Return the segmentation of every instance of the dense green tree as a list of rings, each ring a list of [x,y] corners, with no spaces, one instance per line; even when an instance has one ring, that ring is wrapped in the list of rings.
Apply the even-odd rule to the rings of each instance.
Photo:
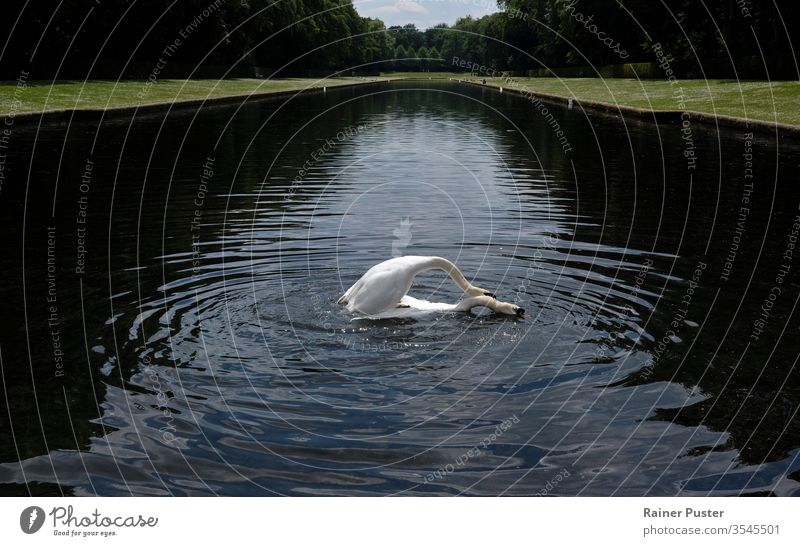
[[[58,76],[63,78],[82,77],[146,77],[162,59],[161,76],[195,73],[202,74],[212,70],[221,74],[230,69],[233,76],[255,65],[287,73],[308,70],[340,70],[356,64],[391,58],[393,43],[382,22],[363,18],[356,12],[351,0],[252,0],[231,2],[223,0],[153,0],[134,2],[130,0],[105,0],[98,2],[71,0],[55,3],[44,0],[6,0],[0,29],[6,42],[0,61],[0,77],[15,78],[20,70],[27,70],[40,79]],[[165,49],[177,41],[181,43],[165,57]],[[371,32],[374,37],[360,36]]]
[[[161,64],[160,77],[252,74],[256,70],[267,75],[288,75],[308,72],[375,71],[393,66],[408,70],[430,69],[431,63],[413,58],[441,56],[440,68],[453,69],[453,57],[500,70],[527,70],[539,68],[655,61],[653,45],[659,43],[677,72],[697,76],[757,72],[784,77],[799,75],[791,37],[800,22],[800,3],[796,0],[569,0],[498,0],[502,11],[479,18],[463,17],[450,26],[444,23],[422,31],[411,24],[386,28],[381,20],[360,17],[350,0],[105,0],[101,2],[30,0],[5,0],[0,28],[4,43],[0,60],[0,78],[13,79],[24,69],[34,78],[148,77]],[[178,48],[167,49],[178,41]]]
[[[405,70],[407,66],[408,62],[408,53],[406,48],[402,44],[398,44],[395,48],[394,53],[394,61],[393,66],[395,70]]]
[[[514,35],[504,34],[509,43],[521,44],[539,61],[550,67],[593,64],[598,65],[655,60],[652,44],[659,43],[678,69],[685,74],[699,76],[708,71],[717,72],[744,66],[753,55],[765,59],[768,68],[797,77],[797,66],[792,56],[785,54],[794,50],[790,37],[800,21],[800,3],[795,0],[721,0],[700,2],[696,0],[499,0],[498,4],[514,17],[510,17],[503,29],[508,30],[523,21],[527,26],[528,36],[520,35],[518,28]],[[508,66],[521,69],[519,56],[512,54]],[[539,68],[533,63],[528,63],[529,68]]]
[[[446,23],[440,23],[431,28],[424,30],[424,40],[426,45],[430,48],[435,48],[440,51],[444,41],[448,26]]]
[[[389,27],[389,30],[395,34],[396,43],[402,44],[406,48],[413,47],[415,50],[425,44],[425,37],[423,33],[418,30],[414,24],[408,24],[403,26],[395,26]]]
[[[361,71],[375,73],[385,70],[391,70],[394,56],[394,47],[393,36],[388,32],[383,22],[377,19],[364,18],[360,23],[358,30],[352,38],[351,57],[348,66]]]

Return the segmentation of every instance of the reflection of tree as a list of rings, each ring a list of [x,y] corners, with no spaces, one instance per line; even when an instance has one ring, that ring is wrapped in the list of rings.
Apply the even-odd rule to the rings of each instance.
[[[799,201],[797,189],[782,181],[796,179],[800,173],[794,154],[788,150],[776,163],[773,138],[757,139],[753,162],[760,173],[750,202],[746,230],[730,280],[719,280],[736,229],[744,184],[743,135],[693,124],[691,131],[701,157],[695,170],[688,170],[679,124],[660,123],[658,128],[635,119],[620,120],[612,116],[592,116],[551,106],[575,151],[567,158],[547,125],[525,99],[477,90],[473,91],[511,117],[521,127],[541,161],[544,172],[556,175],[548,184],[549,199],[566,209],[552,212],[574,219],[563,224],[567,230],[559,244],[559,253],[546,254],[543,261],[557,267],[582,267],[616,280],[608,288],[593,326],[599,331],[587,341],[598,346],[599,362],[611,354],[633,351],[644,352],[651,363],[614,383],[627,386],[673,381],[700,392],[708,398],[685,408],[657,408],[651,418],[731,433],[727,448],[737,448],[743,461],[751,463],[782,459],[800,444],[800,432],[795,412],[800,404],[794,335],[800,324],[792,309],[800,276],[796,267],[784,282],[784,295],[775,305],[766,333],[748,347],[749,336],[780,265]],[[522,138],[507,138],[510,157],[530,157],[532,153]],[[632,301],[636,277],[646,256],[655,261]],[[706,265],[687,305],[683,302],[700,261]],[[505,130],[498,116],[486,116],[485,124]],[[560,284],[565,284],[571,272],[563,268]],[[635,313],[621,311],[629,304]],[[580,260],[564,259],[565,252]],[[644,335],[639,336],[635,329],[644,327]],[[672,330],[675,339],[664,338]]]
[[[677,127],[630,124],[631,140],[617,121],[552,107],[576,152],[565,157],[550,127],[534,114],[525,100],[476,88],[456,88],[468,98],[412,83],[413,90],[342,90],[300,101],[262,128],[262,123],[279,103],[265,102],[240,112],[225,132],[215,153],[215,173],[203,213],[204,264],[212,264],[225,249],[248,253],[248,231],[318,197],[323,184],[307,184],[288,203],[284,198],[287,183],[324,137],[383,114],[389,107],[418,115],[420,106],[455,120],[473,120],[501,146],[512,170],[532,167],[530,142],[541,160],[541,175],[548,175],[546,192],[518,186],[505,188],[521,196],[525,236],[558,233],[560,239],[539,261],[557,271],[574,258],[569,265],[587,274],[600,272],[609,283],[606,294],[594,293],[596,334],[633,334],[635,327],[645,327],[645,337],[613,336],[607,355],[628,350],[654,354],[656,345],[670,328],[677,334],[651,367],[628,374],[619,384],[638,385],[672,381],[705,394],[705,400],[684,408],[657,408],[649,418],[730,433],[730,444],[715,449],[736,448],[747,464],[784,458],[800,441],[795,415],[800,397],[792,333],[799,327],[791,311],[798,279],[793,271],[763,339],[746,347],[753,322],[780,260],[793,214],[771,209],[772,203],[797,205],[796,189],[764,178],[752,202],[747,235],[729,282],[718,280],[736,221],[735,206],[740,197],[739,140],[723,134],[721,171],[715,133],[695,132],[703,157],[689,187]],[[192,243],[191,220],[201,167],[232,113],[225,107],[203,113],[183,142],[191,115],[177,113],[158,134],[160,119],[136,122],[123,150],[127,124],[104,125],[94,157],[97,166],[90,200],[89,261],[81,295],[72,267],[75,187],[94,135],[92,127],[50,128],[40,135],[34,162],[30,163],[33,135],[20,135],[6,172],[24,173],[33,164],[26,217],[26,307],[22,306],[22,245],[9,245],[2,258],[7,281],[0,286],[5,309],[0,318],[4,380],[9,404],[0,411],[5,426],[10,413],[19,454],[4,425],[0,461],[7,463],[60,450],[88,450],[113,427],[102,403],[117,389],[144,394],[145,406],[155,406],[154,386],[140,380],[140,344],[158,331],[183,326],[161,312],[147,319],[128,344],[129,331],[142,308],[163,309],[158,298],[172,296],[161,285],[186,277]],[[59,313],[65,337],[65,380],[53,378],[47,321],[44,237],[50,219],[52,184],[60,159],[48,151],[67,137],[57,203]],[[0,230],[14,234],[22,221],[25,186],[6,184],[0,206]],[[697,261],[708,263],[685,317],[703,328],[685,323],[672,327]],[[763,174],[776,172],[769,140],[758,149],[756,161]],[[635,301],[629,296],[644,256],[655,261]],[[789,152],[777,164],[781,181],[797,178],[798,166]],[[361,93],[364,97],[331,110],[294,138],[295,131],[318,112]],[[471,99],[484,100],[518,123],[528,140],[517,135],[508,121]],[[401,345],[409,340],[402,324],[378,342]],[[184,365],[166,350],[153,358],[153,367]],[[569,302],[580,296],[568,286],[555,286]],[[266,172],[277,150],[291,138],[272,172]],[[636,312],[623,317],[609,311],[631,305]],[[246,215],[247,225],[230,221],[235,211]],[[779,344],[777,339],[784,324],[789,326]],[[107,363],[113,364],[109,376],[101,372]],[[23,328],[28,322],[30,345]]]
[[[525,99],[478,90],[474,92],[517,122],[541,159],[544,172],[556,175],[548,184],[549,199],[567,209],[553,212],[573,218],[559,244],[560,253],[546,254],[542,261],[560,267],[583,267],[616,280],[608,289],[593,326],[599,331],[587,341],[602,348],[595,353],[604,356],[633,351],[647,353],[650,364],[617,381],[612,387],[675,382],[704,395],[704,400],[682,408],[657,408],[649,418],[730,433],[728,443],[706,449],[737,449],[742,462],[754,464],[786,458],[800,443],[797,413],[800,402],[796,345],[793,336],[800,324],[792,309],[800,281],[797,267],[784,282],[784,296],[776,303],[766,333],[748,346],[751,331],[782,261],[799,199],[797,189],[783,181],[798,178],[800,168],[790,149],[776,162],[774,139],[758,140],[753,161],[760,173],[750,203],[746,231],[729,281],[719,280],[735,232],[744,184],[743,136],[732,131],[719,132],[696,124],[691,127],[701,158],[693,172],[687,169],[679,125],[661,123],[658,128],[631,118],[624,123],[613,116],[586,116],[578,112],[551,106],[576,152],[565,158],[549,128]],[[531,157],[529,145],[521,138],[506,139],[510,157]],[[634,301],[630,299],[645,256],[654,260]],[[687,306],[684,301],[699,262],[706,264]],[[498,116],[486,115],[485,123],[505,130]],[[630,305],[636,313],[613,313]],[[561,283],[565,283],[570,272],[564,268]],[[565,260],[564,251],[581,260]],[[697,447],[690,454],[701,455],[706,451]],[[617,249],[620,254],[607,254],[608,249]],[[640,337],[635,329],[644,327],[644,334]],[[591,243],[588,250],[577,243]],[[664,338],[672,330],[674,339]]]
[[[193,111],[175,111],[161,127],[162,119],[154,116],[123,123],[115,121],[102,124],[93,154],[91,150],[98,127],[90,122],[36,129],[15,128],[6,168],[15,181],[4,185],[0,208],[0,230],[20,236],[25,225],[25,240],[11,238],[0,258],[6,278],[0,286],[0,344],[5,397],[0,397],[0,463],[12,463],[60,450],[91,450],[93,442],[116,429],[105,414],[104,402],[110,387],[145,396],[131,400],[132,412],[160,410],[152,382],[141,378],[141,342],[160,330],[177,327],[174,322],[160,323],[164,305],[162,283],[191,275],[192,225],[200,176],[209,155],[215,156],[214,171],[202,209],[203,263],[211,263],[224,248],[225,211],[248,211],[252,222],[253,195],[276,183],[266,170],[283,142],[291,141],[284,151],[277,174],[290,176],[317,145],[313,133],[333,135],[379,107],[375,100],[358,101],[360,108],[333,108],[332,114],[316,119],[301,136],[292,138],[296,130],[320,111],[365,91],[341,89],[306,97],[300,96],[280,107],[284,99],[257,102],[242,109],[232,120],[233,106],[202,111],[192,123]],[[78,183],[90,153],[95,165],[88,199],[86,274],[79,277],[75,272]],[[59,332],[64,365],[64,377],[55,377],[47,277],[47,227],[56,227],[56,277],[58,322],[52,324]],[[313,198],[313,192],[303,189],[287,204],[283,189],[276,198],[260,200],[258,213],[280,211]],[[153,358],[153,367],[181,365],[167,351]],[[32,485],[34,494],[62,494],[48,485]],[[163,309],[140,324],[135,321],[141,310]],[[59,173],[55,217],[51,218],[55,173]],[[8,485],[4,492],[23,492],[17,486]],[[64,145],[63,158],[51,151]],[[24,181],[30,167],[30,188]]]
[[[630,144],[619,122],[607,121],[596,125],[600,150],[607,167],[607,209],[603,209],[602,190],[587,166],[600,164],[600,153],[579,142],[580,153],[589,152],[578,163],[580,215],[590,215],[603,230],[602,241],[607,245],[644,251],[652,248],[667,256],[655,257],[657,267],[647,277],[646,293],[663,295],[659,300],[645,296],[656,308],[637,307],[652,339],[644,338],[635,346],[625,341],[628,348],[649,352],[654,365],[635,372],[619,383],[627,386],[672,380],[699,390],[710,398],[683,409],[658,409],[651,418],[731,432],[730,446],[741,450],[741,459],[753,463],[784,458],[798,445],[800,435],[794,413],[800,403],[792,335],[799,323],[791,309],[795,295],[789,289],[775,307],[767,332],[755,343],[749,338],[782,260],[798,199],[796,189],[779,181],[795,178],[800,170],[788,154],[776,165],[773,140],[765,139],[754,151],[761,176],[748,206],[746,234],[736,256],[734,271],[729,281],[719,279],[739,218],[743,186],[742,139],[733,132],[716,133],[695,125],[694,136],[701,146],[702,160],[695,171],[686,171],[678,125],[661,125],[659,134],[633,125]],[[682,300],[688,293],[690,280],[699,261],[708,264],[687,306]],[[600,230],[591,226],[578,228],[577,239],[590,238]],[[799,279],[795,268],[784,286],[796,286]],[[663,342],[663,336],[672,329],[679,339]],[[619,276],[629,284],[633,272],[620,270]],[[777,168],[779,183],[771,182]],[[688,325],[683,318],[702,326]]]

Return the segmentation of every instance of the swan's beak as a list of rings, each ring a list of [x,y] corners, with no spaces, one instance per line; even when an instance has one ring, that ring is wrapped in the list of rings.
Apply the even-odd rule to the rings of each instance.
[[[525,311],[523,308],[517,307],[516,312],[515,311],[516,316],[520,318],[524,318],[525,316]]]
[[[484,291],[484,295],[487,296],[491,297],[496,299],[496,295],[493,293],[486,291]]]

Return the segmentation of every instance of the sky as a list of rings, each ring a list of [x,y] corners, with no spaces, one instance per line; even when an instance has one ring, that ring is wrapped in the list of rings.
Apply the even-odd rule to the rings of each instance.
[[[479,17],[498,11],[496,0],[353,0],[354,5],[361,16],[381,19],[389,26],[413,23],[420,29],[428,28],[440,23],[451,25],[460,17],[468,15]]]

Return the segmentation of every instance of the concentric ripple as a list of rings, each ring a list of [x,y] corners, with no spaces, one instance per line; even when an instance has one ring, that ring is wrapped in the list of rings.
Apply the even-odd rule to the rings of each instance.
[[[87,407],[70,418],[82,422],[74,436],[51,430],[49,448],[3,459],[0,481],[53,483],[74,494],[553,494],[725,494],[747,492],[796,493],[798,435],[793,413],[798,403],[789,345],[778,339],[770,379],[752,382],[731,356],[753,321],[729,315],[734,305],[756,306],[766,287],[746,282],[745,271],[773,267],[758,260],[761,242],[750,241],[737,258],[742,277],[728,283],[718,280],[734,217],[707,186],[736,166],[735,133],[697,143],[713,160],[688,183],[683,175],[660,168],[680,160],[680,131],[553,109],[576,151],[565,155],[556,137],[524,100],[451,84],[394,83],[277,103],[261,103],[134,122],[135,143],[123,139],[130,127],[106,126],[96,155],[99,173],[118,173],[92,196],[92,263],[97,277],[65,280],[61,298],[83,314],[61,320],[79,338],[67,349],[80,356],[84,321],[91,370],[73,371],[74,397]],[[485,312],[432,314],[412,319],[357,320],[335,303],[340,294],[376,262],[400,255],[442,255],[455,262],[472,282],[526,308],[528,319],[518,320]],[[412,293],[426,300],[456,302],[460,294],[445,275],[433,272],[419,276]],[[770,218],[771,199],[765,193],[753,201],[753,217]],[[721,409],[731,396],[748,399],[737,417]],[[790,218],[778,215],[768,230],[782,231]],[[776,420],[769,434],[756,421],[766,415]],[[786,416],[779,434],[776,399]],[[59,385],[42,384],[47,389],[63,399]],[[65,138],[56,130],[39,138]]]

